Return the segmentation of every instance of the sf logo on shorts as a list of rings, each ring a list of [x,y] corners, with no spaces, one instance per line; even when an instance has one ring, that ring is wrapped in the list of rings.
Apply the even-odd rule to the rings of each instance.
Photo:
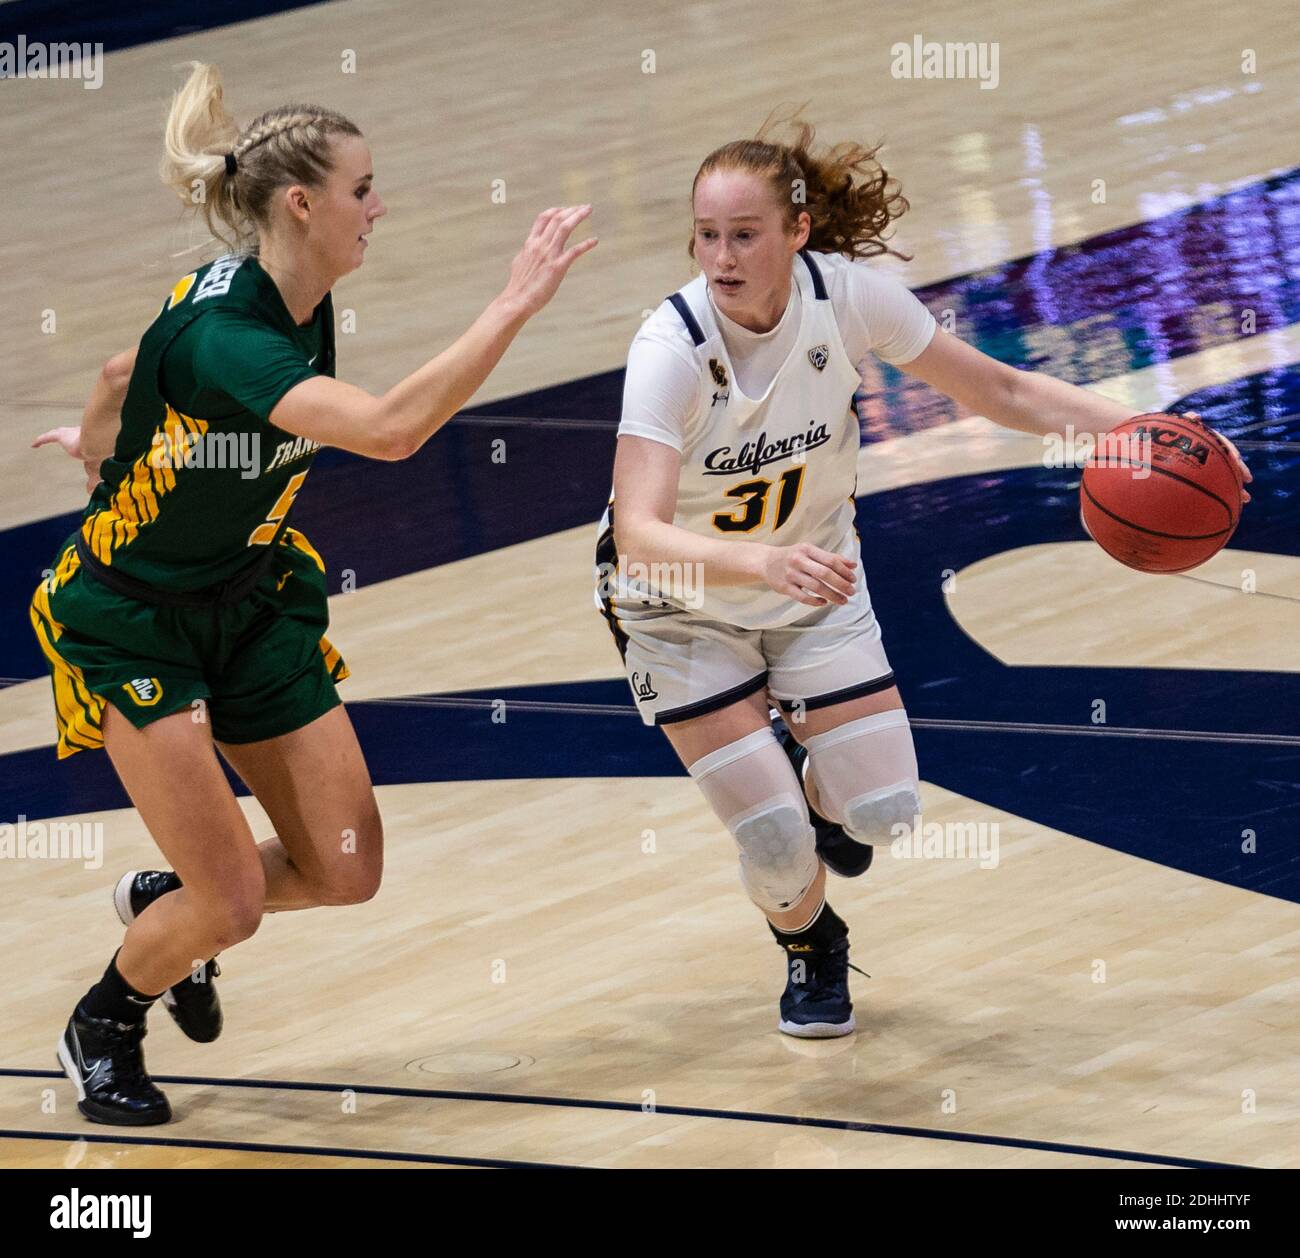
[[[138,706],[152,706],[158,702],[162,695],[162,687],[157,678],[139,678],[123,684],[123,689],[127,691]]]

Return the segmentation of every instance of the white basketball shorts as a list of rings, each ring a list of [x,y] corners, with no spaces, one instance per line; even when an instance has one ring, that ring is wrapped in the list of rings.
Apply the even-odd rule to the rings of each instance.
[[[623,658],[634,699],[645,725],[665,725],[706,715],[763,689],[784,712],[813,710],[886,689],[895,683],[865,585],[862,581],[848,604],[809,608],[806,616],[779,628],[747,629],[710,619],[688,610],[619,599],[617,612],[606,602],[605,615]]]

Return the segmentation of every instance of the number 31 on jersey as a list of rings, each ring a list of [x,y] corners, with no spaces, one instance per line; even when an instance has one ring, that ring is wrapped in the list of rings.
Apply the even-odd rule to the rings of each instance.
[[[777,482],[761,477],[741,483],[725,491],[727,497],[741,500],[739,506],[731,512],[719,511],[712,516],[712,523],[716,529],[725,533],[749,533],[760,527],[764,521],[773,486],[777,485],[775,515],[772,528],[775,532],[788,520],[798,502],[806,466],[801,465],[784,471]]]

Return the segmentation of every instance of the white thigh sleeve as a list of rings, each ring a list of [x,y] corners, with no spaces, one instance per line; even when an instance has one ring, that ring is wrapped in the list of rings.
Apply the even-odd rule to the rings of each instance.
[[[822,814],[842,825],[850,836],[865,844],[886,845],[898,837],[893,828],[901,823],[910,829],[921,812],[917,762],[906,711],[897,709],[852,721],[806,740],[808,771],[815,782]]]
[[[762,909],[782,912],[800,900],[812,884],[818,869],[814,834],[798,779],[771,729],[761,730],[714,751],[689,766],[690,773],[739,846],[742,880],[751,899]]]

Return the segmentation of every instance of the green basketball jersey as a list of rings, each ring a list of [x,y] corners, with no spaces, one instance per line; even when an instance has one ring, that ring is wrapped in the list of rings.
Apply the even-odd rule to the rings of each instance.
[[[273,280],[252,255],[227,255],[180,279],[142,339],[122,411],[122,422],[113,455],[101,465],[101,479],[84,514],[80,534],[99,561],[151,586],[180,591],[197,590],[233,576],[257,560],[302,486],[319,445],[271,425],[269,413],[291,387],[316,375],[334,376],[335,355],[332,300],[327,293],[305,328],[296,326]]]

